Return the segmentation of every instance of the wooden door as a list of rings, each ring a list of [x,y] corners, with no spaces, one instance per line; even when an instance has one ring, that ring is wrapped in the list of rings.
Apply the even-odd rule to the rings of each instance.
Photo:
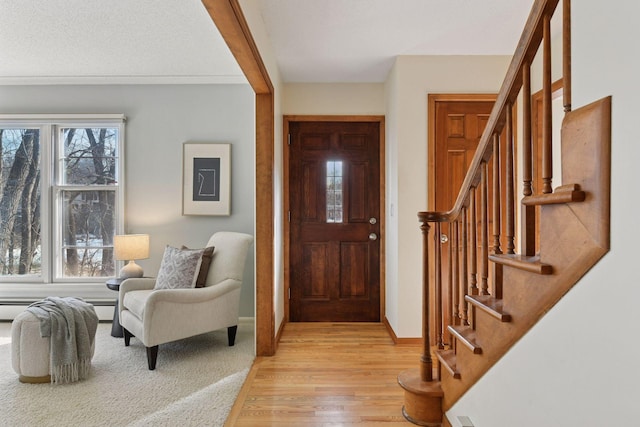
[[[435,144],[435,185],[434,189],[435,201],[435,211],[446,211],[452,208],[455,202],[487,122],[494,103],[493,101],[449,101],[436,103]]]
[[[377,122],[303,122],[289,122],[290,144],[289,161],[290,247],[290,321],[380,321],[380,162],[379,158],[380,126]]]

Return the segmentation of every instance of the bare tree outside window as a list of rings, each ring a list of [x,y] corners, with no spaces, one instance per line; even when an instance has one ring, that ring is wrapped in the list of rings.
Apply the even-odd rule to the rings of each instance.
[[[112,276],[114,271],[113,248],[115,197],[115,192],[106,188],[117,184],[116,173],[118,138],[118,129],[110,128],[62,128],[61,132],[64,150],[60,191],[62,207],[64,265],[63,274],[70,277],[101,276]]]
[[[41,271],[38,256],[41,250],[40,233],[40,144],[39,129],[0,129],[0,275],[14,275],[37,274]]]

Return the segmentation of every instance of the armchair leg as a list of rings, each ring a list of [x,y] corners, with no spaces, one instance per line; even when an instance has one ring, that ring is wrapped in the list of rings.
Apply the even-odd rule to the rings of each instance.
[[[130,344],[130,340],[133,335],[126,329],[125,328],[121,328],[123,329],[124,340],[125,346],[129,346]]]
[[[149,370],[155,370],[157,358],[158,350],[158,345],[151,347],[146,347],[148,363],[148,366]]]
[[[229,346],[234,346],[235,342],[236,335],[237,331],[237,325],[229,327],[228,328],[228,338]]]

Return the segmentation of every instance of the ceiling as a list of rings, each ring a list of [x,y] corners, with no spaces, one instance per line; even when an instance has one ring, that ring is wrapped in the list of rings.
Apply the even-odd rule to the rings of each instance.
[[[246,81],[200,0],[0,0],[0,84],[91,83],[237,83]],[[264,22],[275,52],[282,78],[286,82],[384,82],[397,55],[509,55],[513,53],[533,0],[259,0]]]

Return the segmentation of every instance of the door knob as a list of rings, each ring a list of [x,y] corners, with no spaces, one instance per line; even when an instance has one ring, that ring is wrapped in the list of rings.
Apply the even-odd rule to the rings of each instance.
[[[369,222],[371,225],[375,225],[377,223],[377,219],[375,217],[371,217],[369,220]]]
[[[373,241],[377,240],[378,237],[376,233],[370,233],[368,237],[369,237],[369,240]]]
[[[448,240],[448,236],[445,234],[441,234],[440,239],[440,240],[442,244],[447,243],[449,239]]]

